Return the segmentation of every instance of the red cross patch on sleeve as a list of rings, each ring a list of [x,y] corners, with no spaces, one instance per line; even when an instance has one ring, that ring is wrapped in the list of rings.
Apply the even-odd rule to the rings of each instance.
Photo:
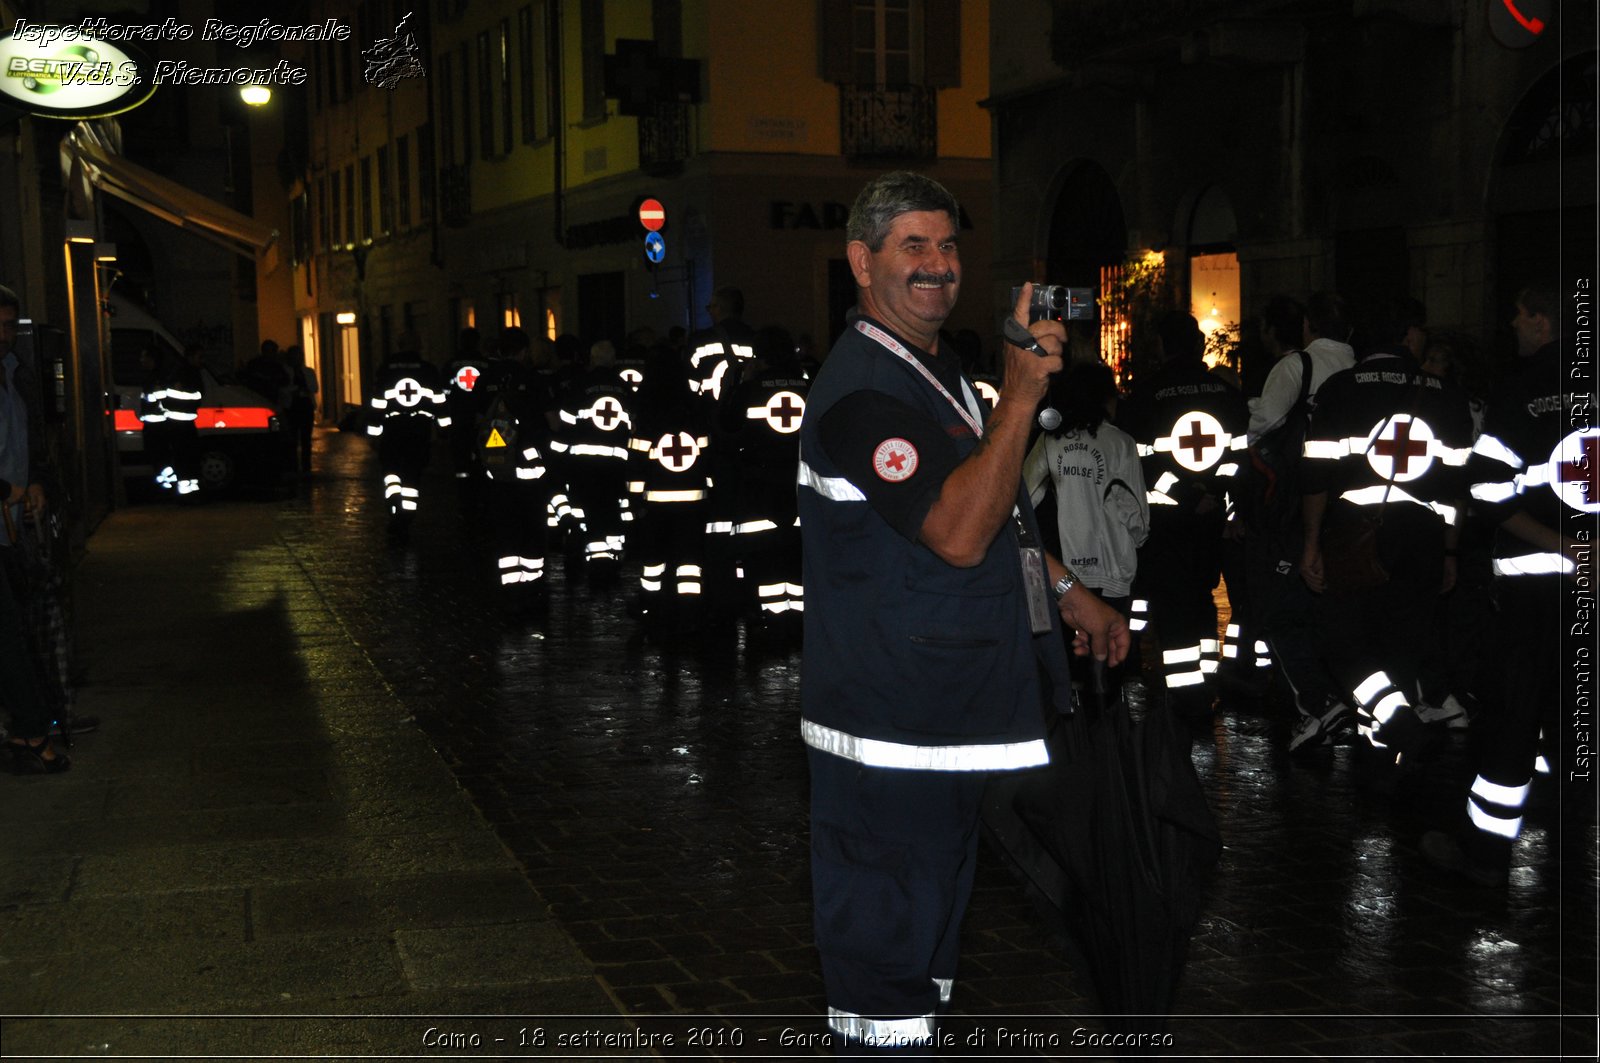
[[[897,437],[884,440],[875,449],[873,455],[873,467],[879,477],[887,482],[896,483],[909,479],[915,471],[919,462],[918,454],[914,446],[907,440]]]

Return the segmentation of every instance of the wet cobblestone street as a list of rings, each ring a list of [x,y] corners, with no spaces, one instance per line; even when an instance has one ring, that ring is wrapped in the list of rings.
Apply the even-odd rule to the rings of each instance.
[[[442,461],[434,461],[410,542],[388,545],[371,448],[352,434],[325,433],[318,440],[318,471],[297,500],[232,502],[271,520],[308,578],[429,737],[628,1015],[740,1016],[744,1032],[820,1031],[824,997],[810,930],[805,758],[798,734],[799,650],[732,626],[663,643],[643,637],[625,607],[637,571],[626,566],[620,584],[593,588],[553,558],[548,614],[503,615],[476,534],[462,524]],[[1507,890],[1460,887],[1429,867],[1416,850],[1416,837],[1459,801],[1465,768],[1460,748],[1405,772],[1375,770],[1347,747],[1292,762],[1284,751],[1288,719],[1270,704],[1228,704],[1192,750],[1226,843],[1179,993],[1171,1055],[1492,1056],[1594,1055],[1596,990],[1596,829],[1552,797],[1531,812]],[[1073,1043],[1073,1030],[1104,1030],[1056,930],[1000,860],[987,851],[968,922],[950,1032],[958,1042],[987,1038],[972,1054],[996,1056],[999,1026],[1057,1038],[1058,1048],[1018,1040],[1009,1050],[1070,1057],[1097,1054]]]

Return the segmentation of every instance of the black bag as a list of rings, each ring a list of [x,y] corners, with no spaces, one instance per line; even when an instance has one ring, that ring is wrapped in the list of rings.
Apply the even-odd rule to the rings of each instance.
[[[491,471],[511,464],[516,450],[519,431],[519,422],[504,394],[496,395],[484,413],[479,417],[476,444],[476,453],[481,464]]]
[[[1299,472],[1302,451],[1310,420],[1310,389],[1312,368],[1309,354],[1303,350],[1296,352],[1301,362],[1301,382],[1297,398],[1283,422],[1261,436],[1250,448],[1251,465],[1246,517],[1252,529],[1260,531],[1281,531],[1298,520],[1300,503]]]

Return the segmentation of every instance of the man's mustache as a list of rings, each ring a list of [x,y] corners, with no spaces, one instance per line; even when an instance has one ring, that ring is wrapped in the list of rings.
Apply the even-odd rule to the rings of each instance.
[[[909,283],[929,283],[952,284],[956,283],[958,279],[953,269],[941,275],[921,272],[915,273],[909,278]]]

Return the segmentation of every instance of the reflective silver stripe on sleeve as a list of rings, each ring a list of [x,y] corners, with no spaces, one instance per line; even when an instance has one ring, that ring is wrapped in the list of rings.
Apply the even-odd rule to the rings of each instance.
[[[1518,492],[1516,482],[1483,482],[1473,484],[1470,490],[1471,497],[1475,500],[1492,503],[1503,502],[1514,497]]]
[[[1520,456],[1497,437],[1483,433],[1473,444],[1472,453],[1501,462],[1515,468],[1520,468],[1525,464]]]
[[[1403,489],[1392,484],[1377,484],[1369,487],[1347,490],[1338,497],[1360,506],[1382,506],[1386,501],[1410,503],[1430,509],[1437,514],[1449,525],[1455,525],[1457,518],[1457,508],[1442,502],[1429,502],[1411,495]]]
[[[997,771],[1041,766],[1048,763],[1048,754],[1043,739],[1016,743],[997,743],[972,745],[920,746],[859,737],[806,720],[802,720],[802,738],[808,746],[871,767],[940,771]]]
[[[1569,574],[1575,569],[1571,559],[1558,552],[1543,552],[1506,558],[1494,558],[1493,563],[1493,574],[1500,576],[1511,576]]]
[[[1307,439],[1302,446],[1302,457],[1311,459],[1335,461],[1341,459],[1351,453],[1350,445],[1348,440],[1323,440]]]
[[[825,498],[835,501],[866,501],[866,496],[859,488],[843,477],[826,477],[817,473],[802,460],[799,465],[797,482],[800,486],[809,487]]]

